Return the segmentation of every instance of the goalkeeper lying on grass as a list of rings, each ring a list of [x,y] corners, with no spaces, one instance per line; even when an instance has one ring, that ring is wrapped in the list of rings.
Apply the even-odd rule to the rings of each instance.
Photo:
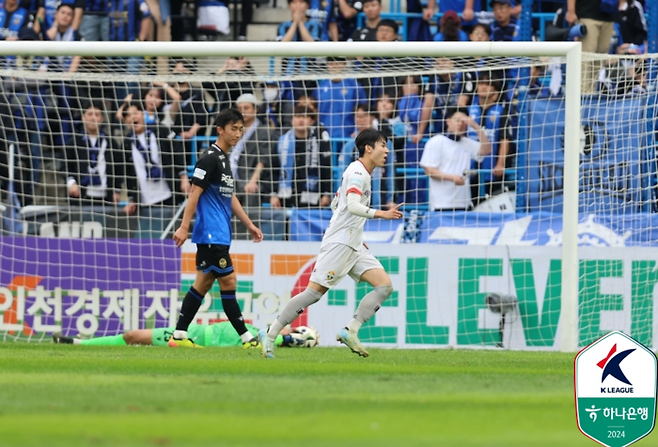
[[[53,342],[61,344],[117,346],[136,345],[167,346],[175,327],[166,328],[130,330],[118,335],[94,338],[86,340],[65,336],[60,333],[53,334]],[[187,337],[199,346],[212,347],[220,347],[243,346],[242,341],[229,321],[208,325],[190,324]],[[317,345],[319,340],[319,333],[312,328],[301,326],[290,329],[285,328],[277,338],[275,342],[277,346],[288,347],[313,347]],[[257,334],[259,329],[247,323],[247,330],[253,334]]]

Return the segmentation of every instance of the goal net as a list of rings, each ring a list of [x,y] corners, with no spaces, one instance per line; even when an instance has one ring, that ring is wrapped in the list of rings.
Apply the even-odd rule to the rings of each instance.
[[[216,139],[215,119],[219,111],[236,106],[244,116],[244,136],[228,155],[236,193],[251,219],[262,229],[266,241],[253,245],[243,224],[234,219],[232,257],[238,277],[238,295],[246,320],[261,328],[271,323],[287,300],[306,287],[331,213],[329,205],[346,167],[359,157],[353,137],[365,128],[378,128],[389,138],[387,164],[372,171],[371,205],[379,209],[403,202],[403,221],[368,220],[363,238],[391,277],[395,291],[359,334],[363,342],[376,347],[503,347],[517,349],[576,350],[611,329],[623,330],[650,347],[657,344],[653,289],[656,282],[655,241],[655,106],[651,91],[652,57],[604,58],[581,54],[578,43],[465,44],[312,44],[238,43],[223,47],[204,43],[132,44],[77,43],[52,46],[9,42],[3,45],[3,92],[0,96],[0,183],[2,190],[0,301],[0,339],[48,341],[53,332],[84,337],[115,335],[126,330],[174,326],[181,300],[195,278],[195,245],[188,241],[180,250],[170,240],[180,221],[196,160]],[[369,287],[346,278],[293,324],[318,328],[322,345],[333,345],[333,333],[347,323]],[[216,285],[205,299],[196,323],[211,324],[225,319]]]

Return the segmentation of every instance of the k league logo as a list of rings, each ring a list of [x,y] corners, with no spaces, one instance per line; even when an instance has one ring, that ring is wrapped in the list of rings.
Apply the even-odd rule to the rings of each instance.
[[[603,370],[601,382],[604,383],[607,377],[610,376],[625,384],[633,386],[624,373],[621,368],[621,362],[633,352],[637,349],[634,348],[625,350],[616,354],[617,348],[617,344],[614,344],[605,358],[596,364],[597,366]]]
[[[608,447],[625,447],[648,435],[653,429],[655,423],[658,369],[658,361],[653,351],[634,339],[620,331],[614,331],[603,336],[579,352],[575,359],[574,379],[578,428],[584,435]]]

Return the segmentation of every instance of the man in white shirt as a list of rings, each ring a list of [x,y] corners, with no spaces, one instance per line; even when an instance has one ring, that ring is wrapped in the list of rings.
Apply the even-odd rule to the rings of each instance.
[[[267,332],[263,329],[258,333],[264,357],[273,359],[274,341],[281,330],[290,323],[309,306],[320,300],[325,293],[348,275],[358,282],[364,281],[375,287],[361,301],[352,319],[347,326],[339,331],[337,340],[349,347],[356,354],[367,358],[368,353],[358,339],[358,331],[362,325],[372,317],[393,290],[392,284],[382,265],[367,249],[363,241],[363,229],[367,218],[379,218],[394,220],[403,218],[399,208],[402,204],[392,207],[386,211],[369,208],[372,193],[371,182],[371,173],[375,167],[384,167],[389,150],[386,146],[387,138],[381,131],[371,128],[360,132],[355,141],[360,158],[349,165],[342,176],[341,185],[331,204],[333,214],[322,241],[320,252],[306,290],[292,298],[286,305]]]
[[[456,107],[447,108],[446,115],[447,135],[435,135],[426,144],[419,164],[430,178],[430,209],[438,211],[445,210],[468,210],[471,205],[471,193],[469,176],[463,173],[471,166],[471,160],[479,160],[484,156],[491,153],[492,145],[483,128],[468,116],[465,109]],[[468,126],[476,130],[480,142],[465,137]]]

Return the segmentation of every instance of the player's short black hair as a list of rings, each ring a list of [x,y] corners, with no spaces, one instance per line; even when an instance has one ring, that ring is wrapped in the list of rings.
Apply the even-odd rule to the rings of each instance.
[[[310,8],[310,0],[302,0],[307,3]],[[290,4],[291,4],[293,0],[287,0],[287,3]]]
[[[359,133],[355,140],[355,144],[358,150],[359,157],[363,157],[365,151],[365,147],[368,146],[374,147],[377,142],[382,141],[387,142],[388,140],[387,136],[381,131],[373,128],[369,128],[364,130]]]
[[[362,3],[365,4],[370,2],[375,1],[381,5],[381,0],[363,0]]]
[[[444,118],[447,119],[451,118],[453,115],[460,112],[466,114],[464,115],[469,115],[467,107],[452,106],[445,108],[445,111]]]
[[[244,118],[240,111],[235,108],[228,108],[219,112],[219,113],[216,119],[216,127],[224,128],[231,123],[242,122],[244,123]]]

